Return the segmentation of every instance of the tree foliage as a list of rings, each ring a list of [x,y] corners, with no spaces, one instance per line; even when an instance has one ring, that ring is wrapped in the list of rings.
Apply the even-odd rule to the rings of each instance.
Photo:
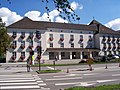
[[[0,56],[4,56],[6,54],[6,50],[9,48],[11,39],[7,33],[7,29],[5,28],[5,24],[0,22]]]

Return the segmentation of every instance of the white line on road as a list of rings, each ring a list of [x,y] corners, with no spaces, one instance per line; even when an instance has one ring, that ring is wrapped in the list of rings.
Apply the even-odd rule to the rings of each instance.
[[[22,83],[0,83],[1,87],[3,85],[9,85],[7,86],[12,85],[32,85],[36,84],[37,85],[39,83],[35,82],[30,82],[24,83],[20,82]]]
[[[14,90],[12,89],[24,89],[31,88],[29,89],[41,88],[37,85],[32,85],[30,86],[1,86],[0,89],[3,89],[1,90],[6,89],[4,90],[9,89],[10,90],[10,89]]]
[[[54,70],[54,68],[48,66],[46,67],[52,70]]]
[[[111,75],[114,76],[120,76],[120,74],[113,74],[115,75]]]
[[[0,83],[4,83],[11,82],[34,82],[36,80],[7,80],[5,81],[0,81]]]
[[[89,74],[82,74],[87,76],[88,75],[96,75],[100,73],[91,73]]]
[[[110,80],[97,80],[98,83],[102,83],[106,82],[117,81],[119,79],[112,79]]]
[[[78,74],[67,74],[67,75],[55,76],[52,77],[69,77],[74,76],[78,76]],[[79,74],[79,76],[80,76],[80,75]]]
[[[67,80],[78,79],[82,79],[82,77],[76,77],[72,78],[60,78],[50,79],[46,79],[47,81],[58,80]]]

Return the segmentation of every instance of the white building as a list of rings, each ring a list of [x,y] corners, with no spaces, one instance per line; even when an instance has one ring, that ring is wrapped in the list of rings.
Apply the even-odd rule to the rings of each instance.
[[[33,21],[26,17],[21,20],[7,27],[8,29],[8,33],[12,38],[13,36],[13,42],[11,42],[11,47],[7,52],[6,57],[6,61],[8,62],[13,61],[11,62],[18,61],[25,61],[29,58],[30,54],[30,51],[33,50],[34,52],[35,60],[38,60],[40,57],[38,52],[38,48],[42,47],[42,52],[41,59],[44,60],[51,60],[56,58],[60,60],[69,59],[73,59],[71,60],[78,59],[82,59],[86,58],[86,57],[89,53],[91,57],[93,57],[100,54],[101,55],[116,54],[120,54],[120,35],[117,31],[111,30],[112,29],[106,27],[94,20],[89,25],[62,23],[49,22],[37,21]],[[106,46],[106,50],[105,48]]]

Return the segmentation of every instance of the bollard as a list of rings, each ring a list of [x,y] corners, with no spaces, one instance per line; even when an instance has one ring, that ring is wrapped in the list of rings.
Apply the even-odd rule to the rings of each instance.
[[[69,73],[69,68],[67,68],[67,72],[65,73]]]
[[[107,64],[105,68],[106,69],[108,69]]]

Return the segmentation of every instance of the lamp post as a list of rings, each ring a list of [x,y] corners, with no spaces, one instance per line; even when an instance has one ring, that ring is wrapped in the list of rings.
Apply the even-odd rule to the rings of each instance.
[[[39,66],[39,71],[41,71],[41,62],[40,64],[41,59],[41,55],[42,51],[41,53],[42,47],[40,46],[41,47],[37,48],[38,53],[40,57],[39,60],[39,64],[38,62]]]

